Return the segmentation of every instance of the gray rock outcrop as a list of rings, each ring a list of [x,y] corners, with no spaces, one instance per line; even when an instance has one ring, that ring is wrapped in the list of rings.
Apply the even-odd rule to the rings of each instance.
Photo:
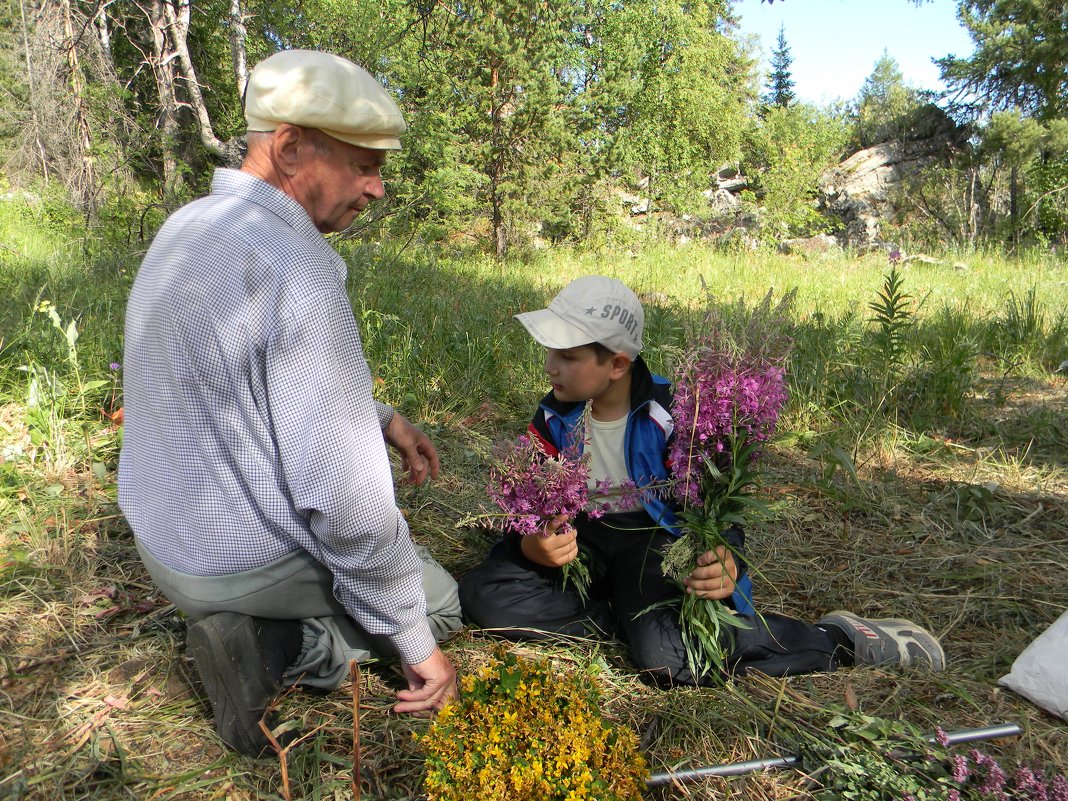
[[[840,236],[848,245],[863,246],[878,241],[881,220],[892,212],[892,203],[897,192],[901,191],[902,182],[935,162],[944,148],[946,142],[940,138],[908,142],[898,141],[885,142],[859,151],[825,173],[820,182],[820,206],[823,211],[837,216],[844,224],[844,230]]]

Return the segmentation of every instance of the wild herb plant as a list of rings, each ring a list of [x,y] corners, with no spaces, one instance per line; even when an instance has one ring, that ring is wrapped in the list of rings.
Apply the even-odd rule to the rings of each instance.
[[[915,322],[912,296],[904,292],[904,281],[895,264],[885,277],[883,285],[875,300],[869,303],[868,307],[875,315],[869,320],[876,325],[870,339],[871,351],[871,366],[882,378],[878,383],[883,394],[880,406],[894,406],[896,389],[908,365],[909,348],[908,339]]]
[[[785,365],[793,342],[785,332],[793,296],[791,292],[773,307],[770,291],[741,328],[730,334],[715,310],[709,312],[705,334],[683,353],[675,373],[674,438],[667,454],[673,475],[671,491],[679,505],[680,536],[664,554],[663,573],[679,584],[695,569],[699,555],[731,549],[724,533],[732,526],[747,526],[755,516],[766,512],[766,504],[755,495],[759,482],[758,458],[775,431],[787,394]],[[696,678],[722,675],[733,646],[735,629],[749,626],[720,600],[702,598],[684,590],[678,599],[655,606],[677,606],[679,627],[690,671]]]
[[[899,801],[944,798],[948,782],[944,761],[918,729],[909,722],[876,717],[857,712],[842,711],[827,722],[825,731],[816,733],[801,748],[801,767],[812,776],[817,788],[812,795],[818,801]]]
[[[964,754],[952,752],[949,737],[940,727],[933,737],[927,737],[914,725],[902,720],[891,720],[854,711],[842,711],[830,719],[822,732],[812,730],[801,748],[801,765],[817,785],[811,796],[818,801],[966,801],[1068,801],[1068,779],[1063,774],[1049,776],[1043,771],[1019,764],[1009,772],[992,757],[975,747]]]
[[[566,675],[556,672],[546,659],[531,661],[500,648],[486,665],[460,678],[460,697],[439,713],[420,742],[426,753],[425,791],[430,801],[639,801],[648,772],[634,731],[613,725],[601,715],[598,680],[593,672]]]
[[[54,305],[48,300],[41,300],[34,311],[48,318],[52,327],[63,338],[65,357],[61,364],[48,366],[31,358],[18,368],[25,376],[25,413],[34,455],[41,454],[46,462],[54,468],[70,467],[81,458],[87,457],[92,460],[94,448],[93,428],[99,426],[100,417],[97,413],[103,406],[103,389],[110,383],[102,378],[85,380],[78,350],[79,331],[76,320],[63,321]],[[116,387],[112,384],[112,397]]]
[[[980,350],[967,307],[951,307],[947,305],[942,307],[931,320],[918,327],[917,334],[920,352],[917,369],[911,377],[903,400],[911,422],[919,429],[940,428],[957,423],[963,416],[967,401],[978,375]]]
[[[1068,310],[1060,308],[1055,317],[1051,319],[1045,303],[1039,296],[1036,288],[1033,284],[1023,294],[1022,299],[1011,290],[989,326],[984,346],[1003,366],[1006,372],[1026,370],[1030,364],[1039,367],[1043,372],[1057,367],[1062,359],[1068,358]]]
[[[580,452],[581,437],[576,434],[572,444],[555,454],[546,454],[532,436],[522,435],[513,443],[502,446],[489,470],[488,495],[502,512],[482,515],[475,520],[487,522],[493,527],[525,536],[547,536],[547,525],[555,519],[561,518],[569,524],[573,518],[584,511],[592,518],[603,516],[603,509],[589,504],[589,456]],[[564,588],[571,586],[583,599],[587,598],[590,582],[589,570],[580,551],[577,557],[560,568],[561,583]],[[585,427],[587,409],[578,425],[580,433]]]

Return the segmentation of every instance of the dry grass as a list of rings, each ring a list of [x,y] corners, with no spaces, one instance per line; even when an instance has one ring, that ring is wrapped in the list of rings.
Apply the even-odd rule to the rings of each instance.
[[[653,772],[782,755],[794,727],[819,721],[828,708],[853,707],[872,715],[910,721],[924,730],[975,728],[999,722],[1018,722],[1024,735],[982,746],[999,759],[1068,772],[1068,727],[995,683],[1022,648],[1068,607],[1068,451],[1065,447],[1068,389],[1063,381],[1016,388],[1011,405],[990,401],[983,429],[965,433],[970,444],[910,436],[904,432],[857,458],[861,486],[821,482],[822,467],[800,450],[776,449],[769,460],[769,491],[782,503],[780,520],[751,532],[752,556],[764,576],[757,595],[764,608],[811,619],[835,607],[916,618],[942,637],[950,664],[943,675],[864,668],[784,680],[748,677],[721,689],[654,690],[635,679],[618,644],[523,645],[518,650],[552,657],[563,671],[595,661],[603,665],[606,714],[641,733]],[[351,792],[351,697],[345,689],[323,696],[297,691],[280,700],[281,713],[313,734],[287,757],[288,787],[275,760],[250,761],[226,751],[216,738],[190,662],[184,655],[184,623],[175,609],[156,593],[136,557],[132,539],[113,502],[112,489],[88,475],[43,476],[23,466],[20,481],[3,484],[0,631],[0,798],[59,799],[193,799],[348,798]],[[399,491],[414,532],[450,570],[459,573],[479,559],[489,541],[453,526],[482,499],[483,459],[490,440],[517,427],[488,412],[435,432],[447,471],[433,487]],[[361,704],[363,799],[418,798],[422,765],[414,738],[427,723],[388,712],[400,676],[389,665],[373,665],[362,671]],[[783,770],[655,790],[653,798],[786,799],[805,792],[806,778],[797,771]],[[446,646],[461,671],[478,664],[491,652],[491,640],[465,631]],[[4,443],[20,438],[16,415],[5,415]]]

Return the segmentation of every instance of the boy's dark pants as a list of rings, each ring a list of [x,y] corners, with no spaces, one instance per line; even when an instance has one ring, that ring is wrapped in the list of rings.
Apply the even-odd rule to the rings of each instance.
[[[674,606],[642,612],[659,601],[679,597],[680,589],[662,575],[660,554],[673,538],[660,528],[633,530],[613,528],[599,520],[578,519],[580,549],[591,574],[591,586],[585,603],[571,586],[562,589],[560,570],[537,565],[523,556],[514,537],[495,544],[485,561],[462,577],[458,590],[465,617],[474,624],[510,639],[540,639],[557,635],[576,637],[615,635],[629,644],[636,667],[661,684],[695,684],[687,664]],[[753,668],[773,677],[836,669],[843,660],[850,665],[853,655],[844,647],[846,636],[789,617],[768,613],[760,617],[742,616],[750,628],[735,630],[735,647],[728,660],[730,670],[738,674]]]

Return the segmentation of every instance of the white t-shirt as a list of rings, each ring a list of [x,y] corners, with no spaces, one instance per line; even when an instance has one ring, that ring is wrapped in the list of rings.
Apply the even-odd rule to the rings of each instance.
[[[613,512],[633,511],[641,508],[640,504],[633,503],[626,507],[622,507],[619,502],[619,487],[622,482],[629,480],[625,458],[625,433],[627,420],[626,416],[614,421],[599,421],[590,416],[587,419],[585,451],[591,455],[589,467],[589,480],[588,484],[593,502],[611,504]],[[595,493],[596,481],[611,480],[611,488],[607,494]]]

